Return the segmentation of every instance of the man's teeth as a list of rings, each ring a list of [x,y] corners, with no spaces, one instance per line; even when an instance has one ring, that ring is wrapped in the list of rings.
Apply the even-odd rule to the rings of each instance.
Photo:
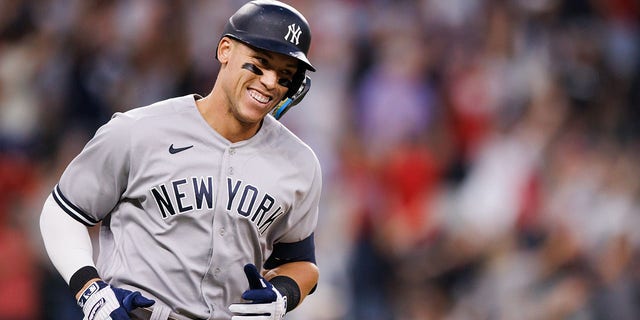
[[[266,103],[270,101],[271,99],[270,97],[263,95],[258,92],[254,90],[250,90],[249,92],[250,96],[254,98],[256,100],[262,103]]]

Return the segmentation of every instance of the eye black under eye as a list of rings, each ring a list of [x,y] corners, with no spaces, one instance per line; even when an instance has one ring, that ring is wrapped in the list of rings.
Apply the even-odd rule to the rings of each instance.
[[[290,87],[292,84],[292,80],[288,79],[279,79],[278,82],[281,86]]]
[[[251,63],[244,63],[242,66],[242,68],[248,70],[253,73],[257,75],[262,75],[264,74],[262,70],[258,67],[255,65]]]
[[[260,76],[264,74],[264,72],[257,66],[251,63],[243,63],[242,68],[247,70],[255,74]],[[287,88],[291,86],[292,84],[292,80],[290,79],[282,78],[278,80],[278,84]]]

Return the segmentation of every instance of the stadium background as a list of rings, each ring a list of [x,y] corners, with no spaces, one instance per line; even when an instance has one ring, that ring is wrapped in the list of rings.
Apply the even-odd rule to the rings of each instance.
[[[291,0],[307,17],[314,32],[310,58],[319,71],[312,74],[313,86],[303,103],[288,113],[282,121],[314,148],[324,167],[325,186],[317,235],[318,259],[322,272],[318,291],[287,318],[315,320],[368,319],[640,319],[640,51],[640,4],[633,0],[457,0],[385,1],[381,0],[319,1]],[[46,258],[37,225],[41,205],[65,166],[110,114],[176,95],[192,93],[207,94],[218,68],[213,52],[226,18],[245,1],[158,1],[2,0],[0,8],[0,319],[71,319],[78,311],[66,288]]]

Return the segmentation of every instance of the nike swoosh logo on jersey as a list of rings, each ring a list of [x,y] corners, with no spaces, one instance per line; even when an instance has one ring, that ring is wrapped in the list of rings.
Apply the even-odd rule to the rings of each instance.
[[[175,149],[173,144],[171,144],[169,148],[169,153],[171,154],[175,154],[184,151],[193,147],[193,145],[185,147],[176,148]]]

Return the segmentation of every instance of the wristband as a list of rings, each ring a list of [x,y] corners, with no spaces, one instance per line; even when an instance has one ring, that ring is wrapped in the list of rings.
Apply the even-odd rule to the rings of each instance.
[[[90,266],[86,266],[81,268],[73,274],[69,282],[69,287],[73,295],[75,296],[87,283],[89,281],[96,278],[100,278],[97,271],[94,267]]]
[[[292,278],[285,276],[280,275],[268,280],[278,291],[282,296],[286,297],[287,304],[286,311],[288,312],[292,310],[299,304],[301,296],[300,290],[298,284]]]

